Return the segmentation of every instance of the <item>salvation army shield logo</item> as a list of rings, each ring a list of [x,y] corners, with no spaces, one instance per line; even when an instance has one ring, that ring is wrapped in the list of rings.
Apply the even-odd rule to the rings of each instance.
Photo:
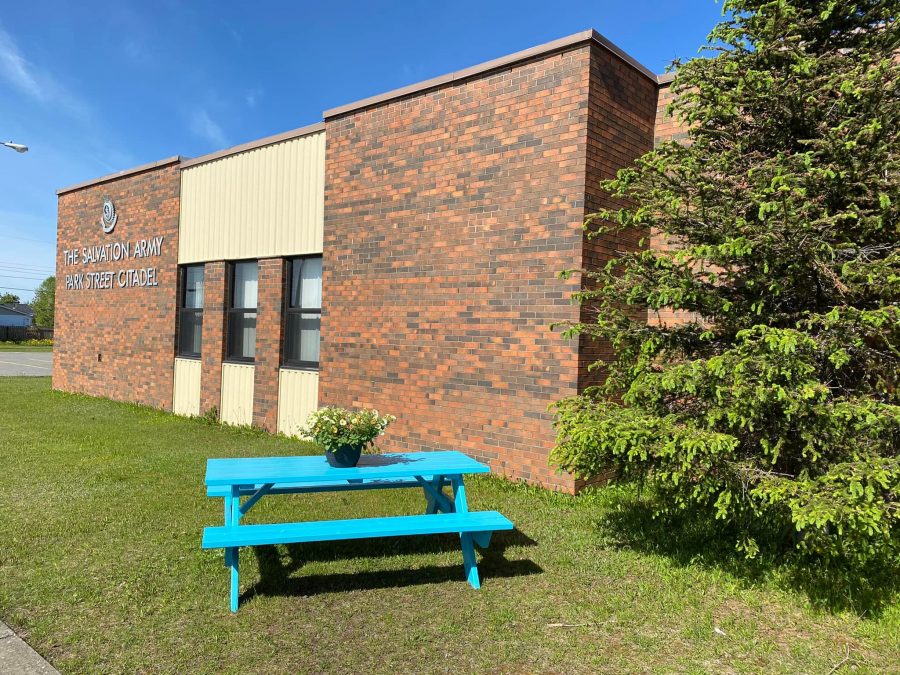
[[[117,215],[115,207],[111,199],[109,198],[105,198],[103,204],[102,211],[101,226],[104,232],[108,234],[114,230],[117,222]]]

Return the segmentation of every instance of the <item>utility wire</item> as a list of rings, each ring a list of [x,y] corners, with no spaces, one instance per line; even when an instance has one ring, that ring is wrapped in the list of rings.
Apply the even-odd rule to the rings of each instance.
[[[32,268],[39,271],[43,271],[49,269],[49,266],[41,265],[33,265],[12,261],[4,261],[0,260],[0,267],[7,266],[21,268]]]
[[[16,267],[0,264],[0,270],[11,272],[17,272],[27,274],[44,274],[51,273],[54,271],[47,269],[28,269]]]
[[[43,269],[26,269],[7,265],[0,263],[0,269],[8,271],[14,271],[23,273],[28,274],[42,274],[47,272],[49,270]]]
[[[3,286],[0,286],[0,290],[10,290],[27,291],[34,292],[38,289],[34,288],[23,288]]]
[[[12,268],[7,267],[3,265],[0,265],[0,273],[9,273],[19,275],[34,275],[38,276],[48,274],[44,271],[34,270],[24,270]]]
[[[46,278],[46,276],[40,275],[36,275],[32,273],[23,273],[13,270],[4,270],[0,267],[0,277],[9,279],[13,278],[18,279],[33,279],[41,281]]]

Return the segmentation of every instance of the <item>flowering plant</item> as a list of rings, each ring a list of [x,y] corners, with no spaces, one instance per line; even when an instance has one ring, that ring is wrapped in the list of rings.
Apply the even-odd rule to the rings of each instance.
[[[334,451],[345,446],[359,447],[364,449],[396,418],[391,415],[380,416],[377,410],[368,409],[352,410],[336,407],[322,407],[309,415],[303,436],[323,446],[328,450]]]

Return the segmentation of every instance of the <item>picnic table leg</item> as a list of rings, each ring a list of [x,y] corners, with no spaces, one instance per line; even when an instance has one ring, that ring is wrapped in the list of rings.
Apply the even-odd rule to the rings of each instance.
[[[443,492],[443,488],[446,483],[444,475],[433,476],[432,481],[426,481],[421,477],[415,477],[422,485],[424,495],[426,499],[426,514],[433,514],[441,512],[451,512],[453,509],[453,505],[446,497]]]
[[[433,514],[437,513],[437,502],[435,498],[429,489],[423,484],[423,491],[426,501],[426,514]]]
[[[230,524],[230,498],[227,496],[223,497],[224,513],[224,523],[226,526]],[[230,561],[229,549],[225,548],[224,551],[224,566],[228,568]]]
[[[476,589],[480,588],[480,582],[477,567],[472,534],[470,533],[460,533],[461,545],[465,572],[467,580],[472,587]],[[461,475],[450,478],[454,497],[455,509],[457,513],[467,513],[468,511],[464,483]]]
[[[492,536],[492,532],[488,531],[489,532],[484,532],[472,533],[473,540],[476,545],[483,549],[488,549]]]
[[[227,563],[230,568],[231,583],[230,592],[230,608],[232,612],[236,612],[238,608],[239,592],[239,547],[231,547],[226,549],[226,555]],[[240,494],[238,486],[232,486],[231,493],[231,497],[228,505],[230,513],[230,519],[226,510],[226,518],[230,521],[225,524],[238,525],[241,517],[240,504]]]

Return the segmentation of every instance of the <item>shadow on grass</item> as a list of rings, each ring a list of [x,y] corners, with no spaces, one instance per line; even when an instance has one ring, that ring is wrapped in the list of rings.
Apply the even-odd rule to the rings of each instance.
[[[261,578],[243,593],[240,599],[242,603],[255,596],[310,596],[324,593],[391,588],[465,580],[459,535],[430,535],[421,537],[410,537],[299,544],[290,544],[283,547],[265,546],[254,547]],[[346,559],[357,557],[382,557],[444,552],[459,552],[459,564],[443,566],[430,566],[389,571],[340,573],[323,575],[293,576],[306,562]],[[487,550],[477,549],[483,554],[478,563],[479,573],[482,579],[524,576],[542,573],[543,569],[530,560],[507,560],[504,556],[505,549],[511,546],[533,546],[537,543],[516,529],[510,532],[495,533]]]
[[[900,571],[895,564],[872,565],[865,569],[850,569],[836,564],[829,567],[820,560],[811,560],[792,548],[790,538],[773,531],[755,533],[761,549],[769,552],[750,559],[735,548],[737,532],[726,527],[721,522],[702,514],[683,513],[655,518],[650,503],[633,496],[620,501],[599,519],[598,528],[609,546],[633,550],[641,553],[665,556],[680,566],[722,570],[750,584],[773,581],[779,588],[805,593],[815,608],[831,612],[849,610],[861,616],[877,618],[900,595]]]

